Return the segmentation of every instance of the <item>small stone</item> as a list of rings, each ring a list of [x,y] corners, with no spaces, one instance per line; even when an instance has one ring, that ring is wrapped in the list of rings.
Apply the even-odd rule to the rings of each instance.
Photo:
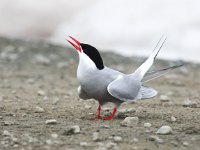
[[[2,115],[1,117],[0,115],[0,119],[3,119]]]
[[[186,107],[190,107],[192,103],[188,98],[186,101],[185,99],[183,106]]]
[[[52,125],[57,124],[57,120],[53,119],[49,119],[51,120],[47,120],[44,122],[48,125]]]
[[[165,141],[157,136],[153,135],[151,136],[149,136],[149,141],[154,141],[158,144],[163,144],[164,142]]]
[[[111,127],[108,125],[101,125],[98,127],[102,128],[106,128],[107,129]]]
[[[36,63],[40,63],[45,65],[49,65],[51,61],[50,59],[40,54],[39,54],[35,56],[34,60]]]
[[[134,108],[129,108],[128,107],[127,112],[132,113],[136,112],[136,109]]]
[[[163,102],[168,102],[169,100],[168,96],[166,95],[160,95],[160,101]]]
[[[144,127],[146,128],[150,128],[151,127],[151,123],[144,123]]]
[[[189,146],[189,143],[186,141],[184,141],[183,144],[185,146]]]
[[[131,142],[136,143],[138,143],[139,139],[138,141],[138,138],[133,138]]]
[[[47,96],[44,96],[43,100],[45,100],[45,101],[49,99]]]
[[[45,94],[45,92],[41,90],[39,90],[38,93],[39,96],[44,96]]]
[[[93,142],[94,140],[95,142],[100,140],[99,135],[99,133],[98,132],[94,132],[92,138]]]
[[[27,83],[32,84],[36,83],[34,82],[36,81],[32,78],[29,78],[27,81]]]
[[[85,105],[85,109],[91,109],[92,107],[93,106],[87,105]]]
[[[38,106],[35,107],[35,112],[38,113],[44,113],[46,111],[44,109]]]
[[[52,136],[51,137],[56,139],[58,136],[58,134],[54,133],[50,135]]]
[[[178,146],[178,143],[175,141],[171,141],[170,143],[175,146]]]
[[[115,142],[121,142],[122,141],[122,137],[118,136],[114,136],[113,139]]]
[[[117,144],[112,142],[108,142],[106,145],[106,148],[111,149],[117,146]]]
[[[157,130],[156,134],[159,134],[164,135],[172,133],[172,128],[169,126],[163,126]]]
[[[123,126],[132,127],[138,124],[139,120],[139,118],[137,117],[127,117],[120,123],[122,127]]]
[[[72,126],[64,130],[63,135],[69,135],[76,134],[80,133],[80,127],[77,125],[73,125],[75,126]]]
[[[66,62],[59,62],[57,65],[58,68],[62,69],[63,68],[67,68],[68,67],[68,63]]]
[[[50,139],[46,140],[46,142],[47,145],[52,145],[53,143],[54,142]]]
[[[53,100],[53,104],[55,105],[59,102],[59,98],[57,97],[56,96]]]
[[[10,136],[11,134],[9,131],[5,130],[3,132],[4,137],[5,136]]]
[[[173,116],[171,116],[171,120],[172,122],[176,122],[177,119]]]
[[[88,147],[88,143],[86,142],[80,142],[80,146],[86,147],[87,145]]]

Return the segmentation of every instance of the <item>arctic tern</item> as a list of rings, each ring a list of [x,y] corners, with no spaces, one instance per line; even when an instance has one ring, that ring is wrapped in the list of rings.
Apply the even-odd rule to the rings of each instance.
[[[109,117],[104,118],[104,120],[112,120],[117,110],[121,103],[129,101],[129,102],[133,102],[137,100],[143,99],[147,99],[155,97],[157,95],[157,91],[150,87],[144,86],[144,83],[154,79],[163,75],[176,68],[181,66],[183,64],[170,67],[160,70],[150,72],[146,72],[149,70],[166,40],[166,37],[162,36],[151,54],[147,60],[135,71],[131,74],[125,74],[105,66],[98,50],[94,47],[88,44],[81,43],[73,37],[69,36],[73,41],[67,40],[77,51],[79,55],[79,62],[77,72],[77,78],[79,82],[78,93],[79,97],[85,100],[93,98],[99,102],[98,113],[96,118],[101,119],[101,106],[108,102],[111,102],[115,104],[113,111]]]

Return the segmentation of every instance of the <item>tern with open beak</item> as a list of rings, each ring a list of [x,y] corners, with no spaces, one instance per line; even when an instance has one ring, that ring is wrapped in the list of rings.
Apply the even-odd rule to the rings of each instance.
[[[101,119],[101,106],[108,102],[111,102],[115,104],[113,111],[109,117],[103,118],[105,120],[112,120],[117,110],[121,103],[129,101],[129,102],[133,102],[137,100],[143,99],[147,99],[155,97],[157,95],[157,91],[150,87],[145,86],[144,83],[154,79],[163,75],[176,68],[177,68],[183,65],[178,65],[170,67],[160,70],[148,72],[153,63],[156,58],[166,39],[166,37],[162,36],[151,54],[147,60],[137,69],[131,74],[125,74],[105,66],[98,50],[94,47],[88,44],[81,43],[73,37],[69,36],[73,41],[67,40],[77,51],[79,55],[79,63],[77,71],[77,78],[79,82],[78,93],[80,98],[84,99],[84,100],[93,98],[99,102],[98,112],[96,118]]]

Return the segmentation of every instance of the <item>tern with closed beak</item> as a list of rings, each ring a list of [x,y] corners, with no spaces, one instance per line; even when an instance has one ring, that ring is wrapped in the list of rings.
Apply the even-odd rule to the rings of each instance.
[[[66,40],[77,50],[79,57],[79,63],[77,71],[77,78],[79,82],[78,93],[79,97],[85,100],[88,99],[96,99],[99,103],[98,112],[96,118],[101,119],[101,106],[107,103],[107,102],[111,102],[115,104],[113,111],[109,117],[103,118],[105,120],[112,120],[117,110],[121,103],[126,102],[132,102],[143,99],[147,99],[155,97],[157,95],[157,91],[150,87],[145,86],[144,83],[154,79],[163,75],[176,68],[177,68],[183,65],[178,65],[170,67],[160,70],[148,72],[153,63],[156,58],[166,39],[166,37],[162,36],[151,54],[148,59],[131,74],[125,74],[110,68],[106,67],[103,62],[102,58],[98,50],[94,47],[88,44],[81,43],[73,37],[69,36],[72,41]]]

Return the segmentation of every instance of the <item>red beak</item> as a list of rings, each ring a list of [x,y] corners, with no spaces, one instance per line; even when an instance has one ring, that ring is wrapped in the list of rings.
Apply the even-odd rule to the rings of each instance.
[[[74,41],[72,42],[68,40],[67,40],[77,51],[82,52],[81,45],[80,47],[80,42],[74,38],[70,36],[69,37]]]

